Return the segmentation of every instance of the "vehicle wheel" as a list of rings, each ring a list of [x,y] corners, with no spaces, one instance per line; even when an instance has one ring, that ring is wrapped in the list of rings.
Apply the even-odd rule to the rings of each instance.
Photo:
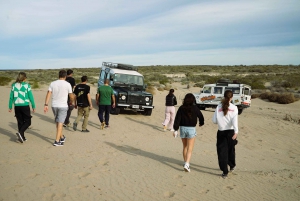
[[[116,108],[111,108],[111,109],[110,113],[116,115],[118,115],[120,112],[120,108],[114,107]]]
[[[143,114],[146,116],[151,116],[152,112],[152,109],[145,109]]]
[[[198,106],[199,109],[201,110],[205,110],[206,108],[202,106]]]
[[[243,108],[239,109],[238,110],[238,115],[242,114],[243,110]]]

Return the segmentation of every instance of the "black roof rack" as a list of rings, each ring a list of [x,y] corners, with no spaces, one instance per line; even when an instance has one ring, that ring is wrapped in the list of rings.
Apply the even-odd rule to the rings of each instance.
[[[127,70],[132,70],[137,71],[138,69],[138,67],[136,66],[134,66],[130,64],[115,63],[111,62],[104,62],[103,61],[102,66],[106,66],[111,68],[115,68]]]

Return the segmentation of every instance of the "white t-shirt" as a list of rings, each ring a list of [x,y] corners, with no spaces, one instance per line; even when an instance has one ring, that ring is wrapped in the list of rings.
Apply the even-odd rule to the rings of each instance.
[[[221,130],[219,131],[234,129],[234,131],[237,135],[238,131],[238,111],[237,106],[236,106],[231,103],[230,103],[227,114],[225,117],[222,108],[222,104],[219,104],[216,109],[214,113],[212,121],[214,122],[212,123],[218,124],[218,130]]]
[[[51,83],[48,90],[52,92],[52,107],[68,107],[68,99],[69,93],[72,93],[72,89],[70,83],[64,80],[56,80]]]

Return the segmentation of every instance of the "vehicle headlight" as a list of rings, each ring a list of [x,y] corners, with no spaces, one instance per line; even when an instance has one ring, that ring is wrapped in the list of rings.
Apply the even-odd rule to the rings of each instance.
[[[125,94],[124,96],[123,94],[121,97],[122,100],[125,100],[126,98]]]
[[[148,102],[150,99],[149,97],[146,97],[145,100],[146,101]]]

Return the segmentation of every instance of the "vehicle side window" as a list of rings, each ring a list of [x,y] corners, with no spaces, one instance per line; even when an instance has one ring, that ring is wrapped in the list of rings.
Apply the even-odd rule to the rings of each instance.
[[[222,87],[214,87],[214,94],[222,94]]]
[[[245,88],[244,91],[245,96],[246,95],[250,95],[250,89],[249,88]]]
[[[204,94],[205,93],[211,93],[211,87],[206,87],[208,86],[202,88],[204,89],[202,90]]]
[[[240,88],[236,87],[226,87],[225,90],[230,90],[234,93],[232,94],[240,94]]]

